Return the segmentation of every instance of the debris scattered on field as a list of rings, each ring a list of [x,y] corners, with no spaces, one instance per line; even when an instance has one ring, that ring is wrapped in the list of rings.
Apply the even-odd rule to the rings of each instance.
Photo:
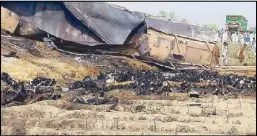
[[[136,106],[135,110],[138,112],[142,112],[146,107],[147,106],[143,106],[139,105],[140,106]]]
[[[200,107],[201,105],[201,103],[190,103],[186,105],[191,106],[196,106]]]
[[[8,52],[7,54],[1,54],[5,57],[10,57],[19,58],[19,56],[17,56],[17,52],[10,51],[12,52]]]
[[[158,71],[141,71],[127,70],[127,71],[112,73],[103,73],[96,77],[91,77],[87,76],[81,81],[75,81],[69,88],[65,88],[59,85],[56,85],[56,80],[43,77],[38,77],[34,79],[27,84],[21,82],[17,82],[11,78],[9,74],[4,72],[1,73],[1,86],[2,82],[10,87],[5,86],[1,92],[1,105],[7,106],[10,105],[18,105],[32,103],[37,101],[46,100],[54,100],[62,98],[61,92],[68,95],[68,101],[75,103],[88,104],[101,104],[112,103],[111,109],[115,109],[118,103],[118,99],[112,96],[108,97],[103,93],[115,89],[131,89],[135,91],[137,95],[162,95],[172,90],[173,86],[166,82],[162,72]],[[206,72],[200,72],[208,75],[195,76],[191,78],[187,75],[183,77],[184,74],[178,74],[174,81],[178,81],[178,78],[182,78],[183,80],[179,87],[180,89],[189,94],[189,97],[194,97],[199,98],[200,94],[192,88],[197,88],[196,82],[200,81],[200,78],[204,80],[209,78],[216,83],[216,87],[210,86],[215,90],[213,94],[231,95],[235,93],[254,91],[255,86],[251,85],[256,81],[256,78],[249,78],[244,76],[230,75],[224,75],[211,76]],[[127,84],[123,84],[111,85],[107,82],[110,78],[119,83],[121,82],[134,81]],[[82,95],[94,94],[95,98],[87,100],[82,99]],[[191,72],[192,77],[193,76],[194,72]],[[170,79],[174,79],[172,76]]]
[[[46,44],[48,48],[52,50],[57,48],[57,47],[51,39],[49,38],[44,37],[43,40],[45,44]]]
[[[43,86],[52,86],[56,84],[56,81],[53,79],[51,79],[43,77],[39,77],[34,79],[30,82],[31,85],[36,86],[42,85]]]
[[[200,94],[198,92],[194,91],[190,91],[189,93],[189,97],[192,97],[199,98]]]
[[[38,77],[27,83],[17,82],[10,77],[8,73],[2,72],[1,75],[1,83],[4,82],[7,86],[2,89],[1,94],[2,99],[1,104],[6,106],[26,104],[47,99],[59,99],[65,97],[61,94],[68,94],[68,101],[89,104],[95,104],[95,97],[91,100],[83,100],[82,96],[99,92],[106,92],[115,89],[127,89],[135,91],[136,95],[167,95],[167,93],[178,90],[181,92],[187,93],[194,89],[200,92],[209,93],[204,89],[207,89],[215,94],[230,95],[234,93],[242,93],[255,92],[256,85],[256,77],[252,77],[240,76],[232,74],[226,75],[220,75],[215,71],[207,69],[206,70],[194,68],[190,65],[190,66],[184,64],[174,63],[173,64],[176,69],[164,72],[156,70],[132,70],[132,66],[123,58],[119,58],[109,55],[102,55],[90,54],[81,56],[74,54],[66,54],[62,52],[61,54],[82,64],[96,66],[101,66],[101,74],[95,77],[86,76],[82,81],[75,81],[67,88],[57,85],[56,80],[45,77]],[[12,36],[15,38],[5,38],[1,39],[1,43],[8,43],[3,45],[12,47],[25,52],[29,52],[38,57],[42,57],[42,54],[36,45],[34,47],[35,41],[23,38]],[[180,86],[175,86],[166,81],[176,82]],[[206,85],[198,85],[198,83],[206,83]],[[16,53],[8,53],[12,55]],[[104,102],[108,98],[104,98]],[[159,62],[158,63],[165,65],[167,65]]]

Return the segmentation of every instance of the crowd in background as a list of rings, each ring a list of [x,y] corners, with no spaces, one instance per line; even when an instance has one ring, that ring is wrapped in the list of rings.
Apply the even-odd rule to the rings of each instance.
[[[251,46],[252,49],[255,53],[256,51],[256,33],[254,32],[248,32],[250,31],[244,32],[236,32],[231,34],[229,31],[221,29],[223,30],[219,31],[218,30],[217,42],[230,42],[237,43],[242,46],[245,44],[248,46],[248,45]]]
[[[219,31],[218,32],[216,38],[216,45],[214,51],[214,55],[216,63],[216,65],[228,65],[228,43],[237,43],[239,50],[238,58],[241,64],[245,60],[247,47],[250,46],[252,50],[256,53],[256,36],[255,32],[240,32],[232,33],[232,35],[229,31],[221,29],[223,30]],[[220,51],[218,45],[217,47],[217,42],[222,42],[221,50]],[[221,64],[219,60],[219,59],[221,58]]]

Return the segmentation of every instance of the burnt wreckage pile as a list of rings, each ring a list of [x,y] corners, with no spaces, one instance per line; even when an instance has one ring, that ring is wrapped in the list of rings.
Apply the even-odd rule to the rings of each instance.
[[[27,104],[42,100],[54,100],[59,99],[62,97],[61,93],[70,93],[68,101],[77,103],[88,104],[102,104],[115,101],[114,103],[117,104],[117,98],[111,97],[106,97],[103,93],[115,89],[131,89],[135,91],[137,95],[146,95],[155,94],[160,95],[166,92],[171,92],[174,87],[170,85],[165,81],[182,82],[180,86],[175,89],[189,90],[197,87],[195,83],[203,82],[208,83],[214,83],[217,85],[211,86],[206,86],[214,89],[214,94],[218,94],[218,90],[222,94],[236,93],[244,91],[251,91],[255,92],[256,84],[256,77],[250,77],[234,75],[220,75],[216,72],[203,70],[202,71],[196,70],[189,70],[177,73],[172,73],[168,76],[159,71],[141,71],[128,70],[112,73],[103,73],[96,77],[91,77],[87,76],[81,81],[77,81],[72,84],[69,88],[64,88],[60,86],[56,85],[56,81],[53,79],[49,79],[44,77],[40,77],[36,78],[28,83],[21,82],[17,82],[11,78],[9,74],[4,72],[1,73],[1,105],[6,106]],[[96,98],[85,101],[81,96],[91,93],[94,94]],[[125,82],[127,81],[132,81],[127,84],[115,85],[110,85],[110,83],[115,82]],[[101,102],[98,98],[99,95],[104,98]]]
[[[167,79],[168,80],[178,82],[200,83],[202,82],[209,83],[222,83],[222,84],[231,86],[238,89],[238,90],[247,89],[252,89],[255,87],[256,83],[256,75],[255,77],[239,76],[235,74],[230,74],[220,75],[218,72],[209,70],[188,70],[176,74],[172,76],[168,76]]]
[[[20,105],[28,103],[30,103],[30,100],[37,99],[38,101],[48,99],[56,99],[60,98],[60,95],[56,94],[53,94],[53,88],[50,87],[56,84],[55,80],[40,77],[35,79],[28,84],[26,84],[23,82],[17,82],[11,78],[9,74],[4,72],[2,73],[1,74],[1,105],[6,106]]]
[[[71,87],[71,89],[76,89],[82,87],[86,88],[87,89],[93,89],[93,92],[99,90],[99,89],[105,92],[110,90],[117,89],[133,89],[135,90],[137,95],[149,95],[153,93],[161,94],[160,93],[165,90],[162,90],[166,87],[163,87],[163,83],[165,79],[161,72],[155,71],[142,71],[126,70],[121,72],[121,71],[113,73],[103,74],[103,73],[99,75],[99,76],[95,78],[87,77],[82,81],[76,81]],[[106,82],[107,83],[116,82],[125,82],[127,81],[132,81],[131,83],[124,85],[115,85],[107,86]]]

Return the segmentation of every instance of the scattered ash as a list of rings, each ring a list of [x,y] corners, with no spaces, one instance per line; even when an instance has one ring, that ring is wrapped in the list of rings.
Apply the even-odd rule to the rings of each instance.
[[[239,76],[235,74],[230,74],[220,75],[217,71],[205,70],[189,70],[174,74],[172,76],[168,76],[167,75],[166,80],[168,80],[176,82],[184,82],[197,83],[202,82],[213,83],[217,83],[220,81],[222,81],[224,85],[229,85],[236,88],[240,89],[244,89],[251,88],[256,84],[256,75],[255,77]]]
[[[62,93],[67,93],[69,97],[68,101],[76,103],[87,104],[102,104],[107,103],[114,100],[117,105],[116,99],[112,98],[104,97],[103,93],[115,89],[125,89],[134,90],[137,95],[149,95],[153,94],[158,95],[162,95],[172,91],[174,87],[166,82],[167,80],[175,82],[182,82],[178,88],[184,92],[188,92],[192,91],[191,89],[198,87],[194,84],[200,82],[205,83],[203,82],[217,83],[213,86],[212,84],[206,87],[212,87],[214,91],[213,94],[218,94],[227,95],[241,92],[241,93],[250,91],[256,94],[256,77],[250,77],[234,75],[220,75],[216,72],[210,71],[200,71],[194,70],[186,71],[179,73],[171,73],[167,75],[159,71],[143,71],[126,70],[122,71],[106,73],[103,73],[96,77],[91,77],[87,76],[81,81],[76,81],[68,88],[64,88],[56,84],[56,80],[43,77],[39,77],[34,79],[28,83],[18,82],[12,79],[8,73],[2,72],[1,75],[1,105],[6,106],[19,105],[32,103],[37,101],[46,100],[54,100],[62,98]],[[93,103],[91,99],[87,101],[80,97],[87,94],[92,94],[96,97]],[[110,85],[110,83],[121,82],[126,82],[129,81],[133,81],[127,84]],[[104,99],[102,100],[98,100],[98,94],[99,92]]]
[[[187,81],[190,82],[198,82],[210,80],[208,81],[214,81],[218,78],[219,78],[220,74],[219,76],[218,72],[214,71],[202,70],[185,70],[187,71],[182,71],[178,73],[174,73],[176,74],[172,76],[168,76],[167,79],[172,81],[179,82]]]
[[[102,55],[97,55],[91,54],[86,56],[76,57],[74,55],[74,58],[80,62],[80,63],[85,64],[89,66],[96,66],[100,67],[102,72],[105,73],[112,73],[118,71],[124,71],[128,69],[133,69],[133,67],[124,59],[112,56]]]
[[[1,75],[1,81],[3,81],[8,85],[9,85],[15,89],[18,89],[20,86],[16,81],[12,79],[8,73],[2,72]]]
[[[94,78],[90,77],[86,77],[81,81],[77,81],[72,84],[70,88],[70,89],[74,89],[83,88],[90,90],[94,93],[99,90],[106,92],[115,89],[134,89],[138,95],[149,95],[153,93],[157,93],[158,90],[163,87],[164,77],[161,72],[155,71],[141,71],[127,70],[125,70],[121,72],[121,71],[113,73],[108,73],[104,74],[102,73],[98,76]],[[106,84],[108,83],[119,82],[125,82],[128,81],[133,81],[132,83],[124,85],[107,86]]]
[[[43,86],[52,86],[56,84],[56,81],[54,79],[50,79],[45,77],[38,77],[34,79],[30,82],[31,85],[36,86],[42,85]]]

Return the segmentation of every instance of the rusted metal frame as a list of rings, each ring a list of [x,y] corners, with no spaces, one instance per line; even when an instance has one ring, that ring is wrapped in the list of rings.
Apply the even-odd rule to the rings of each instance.
[[[161,41],[168,41],[169,42],[170,41],[164,38],[161,38],[159,37],[157,38],[157,47],[159,47],[161,45]],[[173,63],[171,63],[170,61],[168,61],[175,70],[177,68],[173,65]],[[172,48],[170,49],[170,54],[171,54],[171,50],[172,50]],[[173,42],[172,40],[170,42],[172,41]],[[174,43],[173,43],[174,44]]]
[[[186,56],[182,53],[181,52],[178,45],[177,35],[174,35],[175,37],[177,48],[179,52],[179,54],[180,52],[183,57],[184,57],[186,61],[190,63],[191,65],[195,65],[193,63],[188,60]]]
[[[210,67],[212,65],[213,57],[213,53],[210,49],[208,45],[208,43],[209,42],[205,41],[207,47],[211,53],[212,54],[211,58]]]
[[[173,62],[172,64],[169,60],[169,62],[174,69],[176,69],[176,68],[173,64]]]
[[[176,45],[178,49],[178,50],[182,55],[191,65],[198,66],[206,68],[206,66],[201,65],[197,65],[190,62],[184,54],[182,54],[179,48],[178,44],[177,35],[175,34],[169,34],[159,30],[155,29],[151,27],[147,29],[151,29],[164,34],[171,35],[175,36],[176,44],[178,45]],[[207,42],[205,41],[199,40],[184,36],[179,35],[180,37],[195,41],[203,42]],[[191,46],[186,46],[186,48],[189,47]],[[212,56],[212,61],[213,59],[213,55]],[[210,42],[208,43],[212,43],[214,42]],[[210,49],[208,46],[209,50],[210,52]],[[201,48],[196,48],[199,49]],[[200,49],[203,50],[205,49]],[[212,63],[211,61],[211,63],[210,66]],[[213,54],[213,52],[211,53]]]
[[[203,65],[200,65],[194,64],[194,66],[207,67]],[[205,49],[198,48],[196,48],[200,50],[207,51]],[[195,48],[193,47],[187,46],[187,48]],[[211,52],[212,53],[212,57],[211,61],[214,59],[213,58],[213,53]],[[210,65],[213,63],[211,62],[211,64]]]
[[[198,49],[204,51],[208,51],[208,50],[196,47],[188,46],[186,47],[191,48]]]
[[[203,40],[199,40],[189,37],[181,35],[178,35],[179,37],[191,40],[193,41],[204,42]],[[178,34],[174,34],[166,33],[164,32],[151,27],[147,28],[150,29],[151,29],[158,32],[168,35],[173,35],[174,36]],[[214,42],[210,42],[208,43],[212,43]]]

